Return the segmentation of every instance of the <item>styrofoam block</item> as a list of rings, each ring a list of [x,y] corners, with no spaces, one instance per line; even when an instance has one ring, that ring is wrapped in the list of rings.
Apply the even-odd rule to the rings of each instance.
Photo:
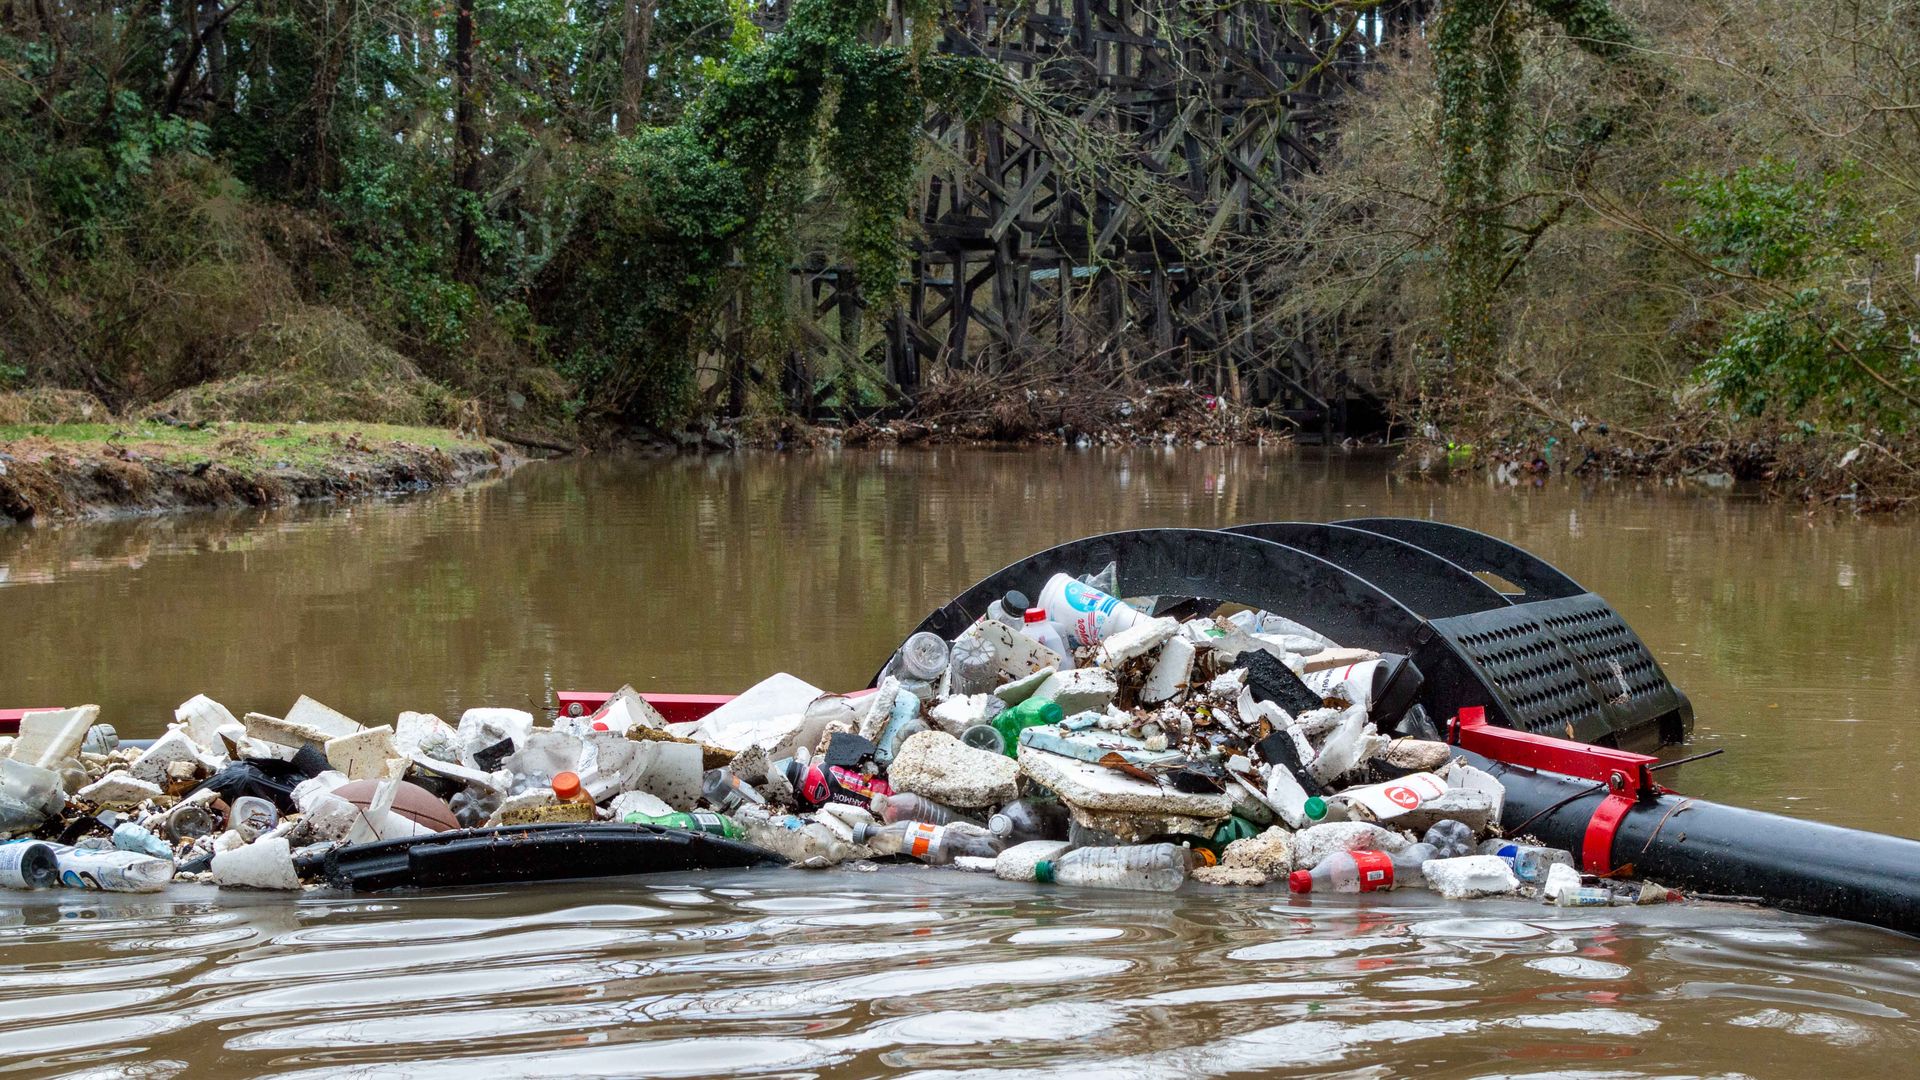
[[[167,767],[174,762],[188,762],[198,767],[201,763],[201,750],[182,728],[175,727],[157,739],[133,761],[129,770],[135,778],[156,784],[165,784],[167,780]]]
[[[215,883],[224,888],[234,887],[281,890],[298,890],[302,884],[293,864],[289,841],[283,836],[264,837],[242,847],[216,853],[210,864]]]
[[[1018,767],[1030,780],[1056,793],[1063,801],[1093,810],[1206,818],[1224,818],[1231,813],[1232,800],[1224,794],[1183,792],[1167,789],[1098,764],[1037,750],[1023,745],[1019,752]]]
[[[62,761],[77,755],[89,728],[99,720],[99,706],[90,704],[73,708],[26,713],[22,716],[10,753],[13,760],[41,768],[57,768]]]
[[[343,737],[361,729],[362,725],[341,713],[303,694],[285,716],[286,721],[326,733],[327,738]]]
[[[387,773],[387,760],[394,755],[394,730],[391,726],[381,725],[329,740],[323,747],[329,764],[351,780],[380,779]]]
[[[965,808],[998,806],[1017,798],[1019,768],[1014,760],[1003,754],[971,748],[946,732],[930,730],[914,734],[900,744],[888,769],[888,779],[896,791],[915,793],[939,803]]]
[[[1184,638],[1175,636],[1166,641],[1158,658],[1142,686],[1139,700],[1150,705],[1173,700],[1184,692],[1186,684],[1190,681],[1196,653],[1196,647]]]
[[[1445,898],[1455,900],[1486,896],[1511,894],[1517,891],[1520,882],[1505,859],[1489,855],[1473,855],[1453,858],[1430,860],[1422,864],[1421,871],[1429,887]]]

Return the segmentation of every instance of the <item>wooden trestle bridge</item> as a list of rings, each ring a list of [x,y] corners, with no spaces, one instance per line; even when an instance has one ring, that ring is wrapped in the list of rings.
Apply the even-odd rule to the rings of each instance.
[[[812,308],[785,380],[797,406],[811,412],[821,374],[853,364],[909,395],[939,368],[997,374],[1038,358],[1159,379],[1189,379],[1244,400],[1283,409],[1312,425],[1339,428],[1345,392],[1289,331],[1269,317],[1257,252],[1293,177],[1316,168],[1333,135],[1331,107],[1373,55],[1418,20],[1421,4],[1397,0],[1367,11],[1273,0],[1003,0],[955,0],[938,48],[1003,63],[1027,93],[1004,117],[971,126],[938,115],[929,120],[933,167],[920,187],[910,269],[882,311],[869,311],[851,269],[825,261],[794,268],[795,289]]]

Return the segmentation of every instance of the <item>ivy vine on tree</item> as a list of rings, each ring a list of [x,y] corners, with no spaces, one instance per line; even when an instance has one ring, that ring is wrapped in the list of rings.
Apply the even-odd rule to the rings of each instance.
[[[1445,347],[1458,376],[1470,382],[1491,368],[1500,340],[1493,304],[1504,270],[1506,175],[1512,160],[1515,112],[1523,63],[1519,45],[1523,8],[1555,23],[1587,51],[1611,60],[1629,50],[1634,33],[1605,0],[1444,0],[1432,44],[1439,92],[1443,195],[1448,224],[1445,289]]]

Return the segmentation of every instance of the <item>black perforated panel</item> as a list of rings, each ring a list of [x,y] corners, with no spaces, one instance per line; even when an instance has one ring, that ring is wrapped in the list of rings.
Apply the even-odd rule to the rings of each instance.
[[[1515,726],[1543,734],[1593,741],[1607,735],[1625,736],[1685,706],[1639,638],[1601,597],[1587,593],[1432,621],[1432,626],[1478,668],[1489,687],[1499,696]]]

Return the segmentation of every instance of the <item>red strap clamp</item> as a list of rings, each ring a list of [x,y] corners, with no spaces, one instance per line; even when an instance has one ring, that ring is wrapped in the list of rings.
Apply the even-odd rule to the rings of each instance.
[[[1452,743],[1502,763],[1604,782],[1608,792],[1591,817],[1582,843],[1582,867],[1587,874],[1604,875],[1612,871],[1612,846],[1618,826],[1639,799],[1656,797],[1663,789],[1652,780],[1649,766],[1660,761],[1656,757],[1576,742],[1488,724],[1483,707],[1465,707],[1455,716],[1450,733]]]

